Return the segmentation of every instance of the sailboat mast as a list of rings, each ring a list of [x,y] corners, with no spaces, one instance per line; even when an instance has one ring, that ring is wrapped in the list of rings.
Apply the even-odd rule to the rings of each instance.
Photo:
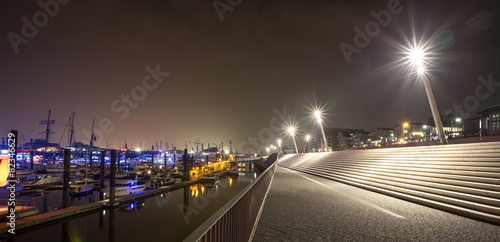
[[[72,117],[70,118],[71,120],[70,132],[69,147],[72,147],[73,136],[74,130],[74,119],[75,113],[72,113]]]
[[[44,132],[38,132],[41,133],[47,134],[46,135],[44,150],[43,157],[43,162],[47,161],[46,160],[46,152],[48,144],[50,131],[50,124],[54,124],[54,120],[51,120],[50,118],[51,114],[51,110],[49,110],[48,113],[48,118],[47,120],[43,120],[38,124],[41,125],[46,125],[46,131]]]
[[[90,143],[89,155],[90,167],[92,170],[92,165],[93,161],[92,152],[94,136],[94,126],[95,118],[94,118],[92,123],[92,127]]]

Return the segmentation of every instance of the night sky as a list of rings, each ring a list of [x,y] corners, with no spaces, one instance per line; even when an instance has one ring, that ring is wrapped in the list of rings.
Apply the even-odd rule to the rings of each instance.
[[[355,26],[364,31],[367,23],[377,20],[369,13],[388,9],[389,0],[365,1],[292,1],[288,0],[258,1],[232,1],[233,7],[226,0],[214,1],[60,1],[57,9],[50,4],[50,14],[40,14],[43,9],[36,1],[2,1],[0,9],[1,90],[2,104],[0,131],[4,136],[12,129],[17,129],[26,141],[42,137],[43,127],[38,125],[51,108],[55,132],[50,141],[67,145],[67,131],[63,133],[71,113],[75,112],[76,141],[89,142],[83,131],[90,130],[93,118],[97,121],[95,129],[108,132],[98,138],[98,144],[105,147],[106,139],[114,149],[127,138],[127,142],[134,147],[150,147],[166,137],[179,148],[184,148],[184,142],[199,139],[218,143],[232,140],[240,152],[263,148],[270,143],[269,131],[278,131],[282,121],[280,116],[286,108],[285,117],[298,124],[300,132],[317,130],[309,120],[311,106],[318,105],[324,108],[327,127],[374,129],[378,127],[391,127],[406,120],[426,122],[431,115],[423,84],[410,76],[403,67],[393,64],[403,58],[396,45],[411,37],[408,1],[400,1],[401,13],[393,14],[386,27],[380,27],[380,34],[370,38],[369,44],[350,56],[349,64],[340,47],[342,42],[354,46]],[[468,101],[470,118],[489,106],[500,104],[500,79],[498,75],[500,48],[499,10],[497,1],[413,1],[416,34],[420,36],[428,36],[435,51],[432,68],[432,86],[440,113]],[[487,80],[490,73],[494,84],[479,90],[483,98],[477,98],[476,89],[481,83],[477,77],[482,76]],[[30,27],[34,17],[38,16],[37,33]],[[125,103],[121,96],[131,96],[132,104]],[[214,3],[225,12],[219,16]],[[23,16],[31,23],[25,25]],[[150,76],[157,71],[161,76]]]

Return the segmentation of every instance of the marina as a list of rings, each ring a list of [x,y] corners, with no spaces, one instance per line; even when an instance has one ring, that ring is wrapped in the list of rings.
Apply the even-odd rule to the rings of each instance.
[[[159,237],[153,231],[165,231],[161,238],[171,241],[181,241],[186,237],[216,211],[248,185],[257,177],[257,173],[242,173],[237,179],[231,178],[222,178],[214,184],[207,185],[196,183],[172,190],[157,191],[157,194],[139,194],[132,197],[123,197],[118,207],[111,209],[98,202],[82,206],[82,210],[88,214],[64,219],[57,224],[42,225],[28,230],[19,230],[15,240],[26,241],[34,240],[42,236],[48,241],[76,241],[99,241],[106,237],[110,241],[139,240],[157,241]],[[153,214],[162,214],[152,219],[147,218]],[[143,232],[137,234],[138,230]],[[121,231],[118,233],[113,231]]]

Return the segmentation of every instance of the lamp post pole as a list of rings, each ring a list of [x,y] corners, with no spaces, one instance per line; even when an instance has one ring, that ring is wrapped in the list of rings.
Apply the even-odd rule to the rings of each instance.
[[[288,129],[289,134],[291,135],[295,146],[296,154],[300,153],[298,151],[297,145],[295,139],[295,127],[291,126]]]
[[[325,134],[324,129],[322,123],[320,123],[320,125],[323,137],[325,149],[325,152],[328,152],[327,140]],[[320,119],[319,121],[321,121]]]
[[[443,144],[447,144],[447,142],[446,138],[444,134],[444,131],[442,123],[433,94],[428,78],[424,76],[422,76],[424,84],[424,85],[428,99],[432,114],[436,127],[438,134],[439,139],[442,145]]]

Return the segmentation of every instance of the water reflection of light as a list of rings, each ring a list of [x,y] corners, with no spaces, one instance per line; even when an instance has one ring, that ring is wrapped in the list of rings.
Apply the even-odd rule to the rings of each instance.
[[[106,210],[103,210],[103,217],[106,213]]]
[[[129,208],[132,209],[136,206],[137,202],[134,202],[129,204]]]
[[[229,182],[230,188],[232,184],[232,177],[231,179],[230,177]]]
[[[195,197],[198,197],[198,190],[196,190]]]
[[[203,194],[205,190],[204,186],[201,186],[201,190],[202,194]]]

